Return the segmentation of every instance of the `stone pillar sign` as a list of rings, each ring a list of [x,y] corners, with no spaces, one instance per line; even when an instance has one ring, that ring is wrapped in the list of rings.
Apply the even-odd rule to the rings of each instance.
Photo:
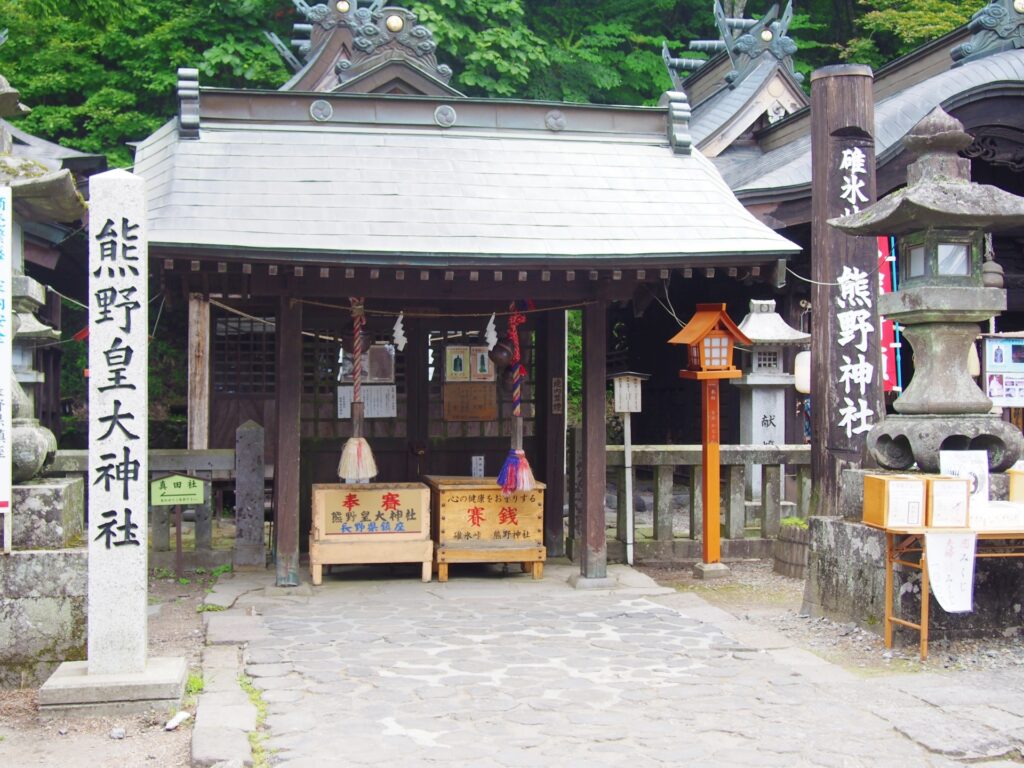
[[[120,712],[179,706],[187,671],[184,658],[147,658],[148,448],[148,260],[144,180],[126,171],[114,170],[91,177],[89,229],[89,332],[88,601],[87,662],[64,662],[38,691],[41,711],[89,714],[114,710]]]
[[[89,531],[88,674],[137,673],[145,670],[147,651],[148,421],[147,383],[148,365],[148,272],[144,180],[120,169],[94,176],[90,181],[89,274]]]

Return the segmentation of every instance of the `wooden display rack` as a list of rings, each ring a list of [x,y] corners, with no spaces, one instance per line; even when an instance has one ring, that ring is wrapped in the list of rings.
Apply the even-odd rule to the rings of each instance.
[[[312,584],[322,584],[322,569],[323,565],[416,562],[422,563],[422,581],[431,581],[433,543],[430,537],[429,489],[421,483],[369,483],[365,484],[313,484],[313,509],[309,556]]]
[[[929,529],[921,527],[907,528],[884,528],[872,524],[886,534],[885,612],[884,633],[885,646],[890,649],[893,645],[893,626],[897,625],[918,631],[920,660],[925,661],[928,655],[928,635],[930,587],[927,566],[927,556],[925,534]],[[921,586],[920,614],[917,623],[894,616],[894,573],[897,565],[921,571]],[[1024,530],[974,530],[978,537],[975,558],[1015,558],[1024,557]],[[918,560],[909,559],[916,555]]]
[[[542,579],[546,550],[543,540],[544,483],[537,483],[534,490],[514,493],[507,497],[503,495],[496,479],[448,476],[424,476],[423,480],[430,486],[432,530],[436,544],[434,556],[440,583],[448,581],[448,564],[481,562],[502,563],[520,563],[524,572],[531,572],[534,579]]]

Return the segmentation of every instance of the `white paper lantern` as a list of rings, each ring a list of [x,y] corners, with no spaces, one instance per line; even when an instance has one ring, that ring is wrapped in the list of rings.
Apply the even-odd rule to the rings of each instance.
[[[795,387],[797,391],[802,394],[809,394],[811,390],[811,355],[810,351],[801,351],[795,356],[794,365]]]

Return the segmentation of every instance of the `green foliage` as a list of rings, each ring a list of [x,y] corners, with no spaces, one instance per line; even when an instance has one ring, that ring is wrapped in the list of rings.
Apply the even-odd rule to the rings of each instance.
[[[928,41],[939,37],[966,23],[976,8],[975,4],[965,4],[956,0],[860,0],[860,6],[868,10],[856,21],[858,34],[842,47],[842,58],[860,63],[866,63],[876,67]]]
[[[214,604],[204,603],[197,606],[196,611],[197,613],[216,612],[220,612],[228,609],[224,606]]]
[[[807,520],[796,516],[788,516],[780,519],[780,525],[784,527],[791,527],[803,530],[807,530],[809,527]]]
[[[187,679],[185,690],[186,695],[190,696],[194,696],[204,690],[205,684],[203,676],[201,672],[190,672]]]
[[[114,3],[107,0],[0,0],[0,17],[11,32],[7,44],[0,48],[0,71],[20,90],[22,99],[34,112],[20,120],[18,126],[36,135],[86,152],[105,153],[113,165],[123,166],[131,163],[131,153],[125,142],[143,139],[175,112],[176,68],[184,66],[199,67],[204,83],[228,86],[276,86],[288,76],[276,52],[260,32],[265,27],[282,27],[290,18],[283,0],[216,0],[212,2],[155,0],[134,4]]]
[[[577,425],[582,423],[582,311],[578,310],[570,310],[567,314],[567,383],[568,395],[567,422],[571,425]]]

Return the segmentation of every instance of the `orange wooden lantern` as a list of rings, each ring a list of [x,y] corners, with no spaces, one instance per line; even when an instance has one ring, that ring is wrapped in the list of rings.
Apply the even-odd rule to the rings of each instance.
[[[699,380],[702,384],[702,474],[703,528],[702,559],[705,566],[720,563],[720,418],[719,380],[740,377],[743,373],[733,365],[734,344],[748,345],[752,343],[726,314],[726,304],[698,304],[696,313],[682,330],[667,343],[688,345],[688,368],[678,372],[681,378]]]

